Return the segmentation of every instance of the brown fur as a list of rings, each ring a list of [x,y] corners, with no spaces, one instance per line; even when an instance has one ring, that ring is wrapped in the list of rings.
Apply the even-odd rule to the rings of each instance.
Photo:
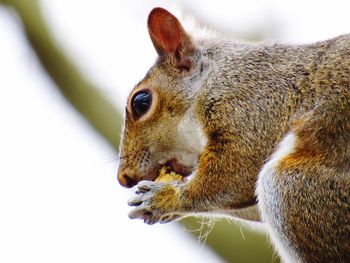
[[[141,194],[129,202],[136,207],[130,214],[130,218],[142,218],[148,223],[167,222],[182,216],[195,213],[227,211],[233,215],[240,209],[254,205],[256,201],[255,186],[259,172],[285,135],[291,132],[297,137],[293,152],[279,161],[273,172],[273,185],[265,191],[271,202],[264,206],[267,217],[262,219],[284,240],[283,246],[303,262],[350,262],[350,41],[350,34],[330,40],[309,45],[292,46],[279,44],[269,44],[253,45],[222,39],[195,40],[188,36],[176,18],[166,11],[158,8],[150,14],[149,27],[152,40],[159,55],[158,61],[150,70],[144,80],[139,83],[129,97],[129,102],[136,90],[149,89],[155,98],[149,111],[140,120],[134,120],[129,105],[126,111],[125,129],[121,152],[119,179],[124,186],[131,186],[142,180],[154,180],[159,168],[170,159],[191,160],[185,167],[194,173],[193,179],[183,184],[175,183],[161,184],[142,182],[138,187]],[[188,112],[198,123],[208,140],[202,151],[188,149],[179,138],[178,127]],[[258,214],[244,214],[240,217],[250,220],[257,220]],[[163,19],[167,19],[165,35],[160,29]],[[125,178],[133,182],[128,185]]]

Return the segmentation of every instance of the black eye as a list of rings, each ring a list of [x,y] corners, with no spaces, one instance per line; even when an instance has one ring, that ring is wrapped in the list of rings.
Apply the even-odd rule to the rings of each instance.
[[[147,112],[147,111],[150,107],[152,101],[152,97],[150,92],[146,90],[144,90],[135,94],[132,100],[132,110],[134,114],[135,117],[138,118],[142,116],[143,114]]]

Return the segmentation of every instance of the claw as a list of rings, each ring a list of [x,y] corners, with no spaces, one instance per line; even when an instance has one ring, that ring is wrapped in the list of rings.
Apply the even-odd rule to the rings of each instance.
[[[138,195],[146,194],[147,193],[151,191],[155,191],[157,188],[157,190],[163,187],[164,184],[158,182],[156,183],[152,181],[142,181],[137,184],[135,193]]]
[[[163,224],[166,223],[173,221],[181,217],[179,214],[169,214],[167,215],[166,215],[162,217],[161,218],[159,221],[159,223]]]
[[[150,189],[150,187],[157,184],[158,183],[154,183],[153,181],[146,180],[142,180],[144,181],[140,181],[137,186],[140,188]]]
[[[150,225],[152,225],[158,222],[159,221],[155,218],[151,216],[151,217],[146,218],[144,219],[144,223],[146,223]]]
[[[159,222],[160,223],[162,223],[160,224],[166,223],[171,221],[171,216],[169,215],[162,217]]]
[[[130,212],[129,213],[128,215],[130,219],[143,218],[148,219],[146,218],[150,218],[154,215],[153,214],[152,212],[147,210],[143,208],[139,209],[135,209]]]
[[[143,201],[143,197],[141,196],[138,196],[134,197],[128,200],[128,205],[131,206],[137,206],[141,205]]]

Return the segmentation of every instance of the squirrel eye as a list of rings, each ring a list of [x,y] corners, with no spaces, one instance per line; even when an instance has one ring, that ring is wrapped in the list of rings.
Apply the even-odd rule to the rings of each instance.
[[[137,92],[132,99],[132,110],[135,117],[138,118],[140,117],[147,112],[150,107],[152,101],[152,97],[150,92],[147,90],[143,90],[138,92]]]

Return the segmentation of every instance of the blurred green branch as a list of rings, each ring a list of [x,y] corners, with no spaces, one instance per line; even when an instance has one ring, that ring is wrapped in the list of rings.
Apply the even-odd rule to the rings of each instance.
[[[113,104],[92,84],[79,71],[73,63],[60,49],[51,35],[42,16],[39,4],[37,0],[0,0],[1,3],[15,11],[21,20],[24,31],[28,41],[41,63],[44,69],[55,84],[57,88],[70,103],[108,143],[116,149],[120,141],[119,137],[121,126],[121,115]]]
[[[0,0],[0,3],[14,10],[18,15],[22,23],[23,29],[29,43],[45,70],[56,85],[56,87],[71,104],[90,124],[106,141],[115,148],[118,147],[122,118],[120,113],[116,108],[99,90],[85,78],[82,75],[77,68],[56,44],[48,29],[41,13],[40,7],[37,0]],[[206,240],[205,244],[210,247],[227,262],[271,262],[273,258],[272,250],[268,247],[265,236],[251,231],[245,231],[245,239],[242,243],[242,234],[240,228],[233,224],[222,221],[217,223]],[[210,229],[204,230],[198,233],[191,231],[200,227],[195,218],[187,218],[181,221],[185,227],[195,235],[200,235]]]

